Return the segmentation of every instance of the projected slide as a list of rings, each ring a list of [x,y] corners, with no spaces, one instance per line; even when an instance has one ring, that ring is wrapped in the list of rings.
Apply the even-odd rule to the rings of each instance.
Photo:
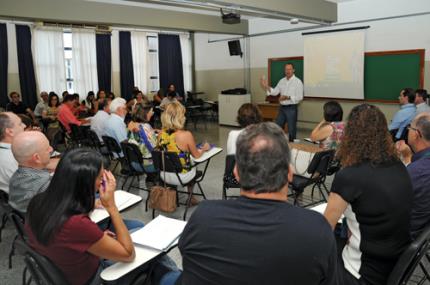
[[[351,31],[309,35],[305,36],[304,41],[304,90],[305,96],[312,97],[325,97],[351,99],[364,99],[364,88],[363,84],[364,72],[364,41],[365,35],[363,30],[358,31]]]

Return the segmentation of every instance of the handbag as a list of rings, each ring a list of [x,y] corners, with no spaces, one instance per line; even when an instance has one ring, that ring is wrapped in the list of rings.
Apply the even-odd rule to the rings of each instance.
[[[176,190],[166,186],[165,179],[165,170],[164,173],[164,186],[153,186],[150,193],[149,200],[149,207],[153,209],[161,211],[170,213],[175,211],[177,206],[177,202],[176,200],[177,196],[176,194]],[[163,170],[165,169],[164,156],[164,151],[161,152],[162,158],[162,162]]]

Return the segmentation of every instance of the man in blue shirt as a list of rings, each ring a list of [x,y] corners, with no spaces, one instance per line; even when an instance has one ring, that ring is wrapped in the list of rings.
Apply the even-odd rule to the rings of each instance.
[[[401,109],[395,114],[390,125],[388,127],[390,131],[396,131],[395,138],[397,140],[401,138],[403,131],[407,125],[411,122],[414,117],[416,112],[416,108],[414,104],[415,98],[415,93],[413,89],[409,88],[405,88],[400,92],[399,101],[401,105]]]
[[[407,168],[413,185],[414,197],[411,215],[411,236],[416,239],[418,236],[425,227],[430,224],[430,114],[426,113],[422,113],[415,118],[408,129],[408,147],[403,140],[396,143],[397,148],[401,154],[403,162],[408,165]],[[414,153],[411,152],[411,147]]]
[[[122,98],[115,98],[110,105],[111,116],[106,120],[104,125],[106,133],[106,135],[112,137],[117,141],[118,145],[122,142],[127,141],[128,137],[127,136],[127,128],[124,120],[127,113],[126,101]],[[121,151],[121,157],[123,156]]]

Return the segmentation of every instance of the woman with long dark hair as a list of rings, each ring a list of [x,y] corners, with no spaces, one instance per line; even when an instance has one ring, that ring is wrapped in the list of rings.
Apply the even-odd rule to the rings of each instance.
[[[377,107],[366,104],[362,104],[353,108],[349,116],[345,129],[343,138],[338,149],[337,155],[341,163],[342,167],[334,179],[328,201],[328,205],[324,214],[333,229],[343,214],[345,216],[348,228],[348,239],[342,253],[343,264],[339,268],[341,284],[361,284],[386,285],[388,277],[397,261],[399,256],[410,241],[410,214],[412,203],[412,185],[406,168],[398,158],[391,136],[388,130],[386,118]]]
[[[57,167],[56,171],[48,188],[45,192],[35,196],[30,203],[28,208],[25,228],[29,238],[29,245],[42,255],[46,256],[61,269],[70,284],[100,284],[99,275],[101,268],[100,258],[116,261],[131,262],[135,255],[134,247],[126,226],[123,221],[115,204],[114,195],[116,184],[114,176],[103,168],[102,156],[95,151],[82,149],[75,149],[64,154]],[[95,207],[95,190],[99,190],[101,203],[108,213],[116,233],[116,238],[101,230],[98,225],[91,221],[88,215]]]

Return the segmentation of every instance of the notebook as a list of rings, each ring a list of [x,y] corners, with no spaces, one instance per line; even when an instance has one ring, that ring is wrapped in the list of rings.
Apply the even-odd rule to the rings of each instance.
[[[182,233],[186,225],[186,221],[174,219],[160,215],[137,231],[131,234],[132,241],[137,244],[141,245],[162,251],[166,251],[175,243]]]

